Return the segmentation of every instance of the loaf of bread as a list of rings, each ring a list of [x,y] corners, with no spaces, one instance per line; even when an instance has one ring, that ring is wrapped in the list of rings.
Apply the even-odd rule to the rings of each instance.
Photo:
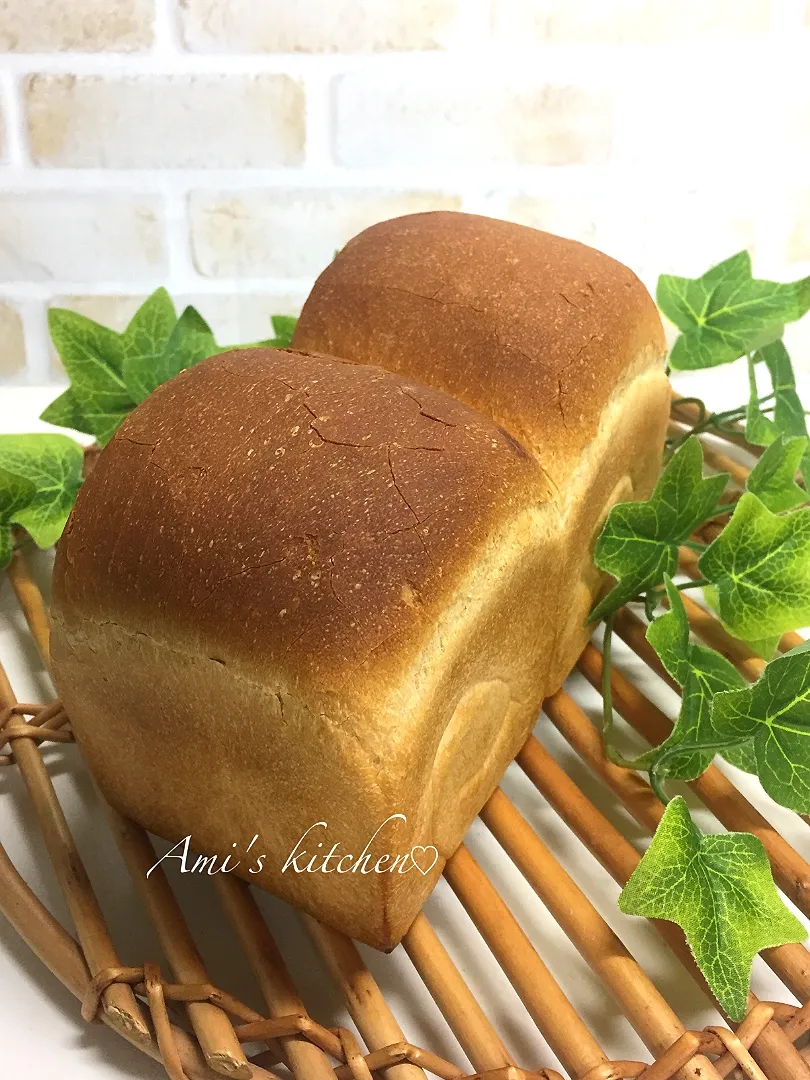
[[[583,244],[509,222],[468,214],[444,211],[403,216],[370,227],[351,240],[321,274],[303,308],[292,346],[316,350],[408,375],[456,397],[495,421],[531,452],[554,488],[560,519],[554,580],[541,599],[546,615],[544,633],[536,641],[536,655],[543,657],[549,693],[561,684],[587,640],[586,616],[603,581],[592,562],[593,543],[611,504],[649,495],[658,474],[669,407],[669,385],[664,373],[666,347],[660,317],[644,285],[626,266]]]
[[[656,474],[669,404],[660,324],[650,298],[628,270],[581,245],[463,215],[431,215],[378,226],[354,240],[317,284],[300,323],[299,350],[241,349],[211,358],[157,390],[132,413],[96,462],[59,544],[54,576],[52,653],[54,678],[91,769],[108,801],[150,831],[223,864],[336,928],[381,949],[396,945],[535,720],[544,696],[557,688],[586,638],[585,618],[600,584],[588,552],[611,501],[648,493]],[[300,343],[328,335],[331,357]],[[471,220],[478,242],[465,249]],[[419,293],[443,293],[422,305]]]

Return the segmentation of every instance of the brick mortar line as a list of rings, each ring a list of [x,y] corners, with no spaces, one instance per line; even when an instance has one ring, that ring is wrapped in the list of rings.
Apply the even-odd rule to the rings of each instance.
[[[155,24],[162,31],[152,48],[130,51],[77,52],[68,50],[39,53],[2,53],[0,67],[18,73],[97,75],[236,74],[246,75],[272,73],[302,76],[314,70],[335,76],[348,72],[400,73],[417,64],[442,68],[462,67],[469,61],[487,59],[487,74],[516,76],[515,61],[535,61],[544,73],[578,82],[596,67],[610,73],[613,79],[637,83],[637,63],[644,74],[660,73],[663,63],[679,68],[685,56],[711,59],[715,67],[735,66],[739,57],[756,56],[759,62],[783,67],[785,49],[799,61],[806,50],[810,27],[800,21],[797,26],[794,15],[765,35],[713,37],[665,42],[558,42],[537,44],[491,40],[450,48],[430,50],[396,50],[367,53],[245,52],[194,52],[186,50],[179,41],[166,35],[174,32],[171,18],[162,18]],[[762,47],[779,44],[779,51]]]
[[[777,33],[794,33],[806,26],[805,17],[806,10],[804,0],[774,0],[773,27]]]
[[[0,65],[0,105],[4,121],[5,163],[0,171],[0,175],[7,168],[27,169],[30,165],[27,150],[26,139],[27,131],[17,83],[18,79],[13,73],[2,70]]]
[[[152,48],[144,53],[159,58],[162,56],[171,57],[183,51],[181,30],[179,24],[179,4],[172,0],[154,0],[154,17],[152,25],[154,37]]]
[[[77,279],[49,279],[45,281],[0,281],[0,299],[22,301],[41,301],[64,295],[99,296],[134,296],[147,294],[160,285],[166,285],[170,292],[220,295],[238,298],[239,294],[301,294],[302,300],[312,287],[315,275],[303,278],[248,277],[227,277],[217,278],[200,276],[185,278],[181,274],[171,275],[157,273],[145,277],[102,282]]]
[[[332,77],[316,71],[307,74],[303,81],[305,94],[305,154],[303,168],[312,172],[313,176],[320,176],[327,170],[335,168],[332,153],[332,137],[335,129],[331,88]]]
[[[25,360],[25,366],[22,373],[25,383],[48,382],[53,376],[50,363],[50,340],[47,327],[47,304],[37,304],[29,300],[17,306],[22,326]]]
[[[166,244],[168,263],[168,279],[172,281],[188,276],[195,276],[197,272],[193,262],[192,249],[192,229],[188,206],[188,194],[165,188],[162,192],[163,198],[164,228],[163,233]]]
[[[347,167],[306,163],[300,167],[256,168],[94,168],[15,165],[0,166],[0,189],[6,193],[33,194],[83,193],[144,195],[165,192],[190,192],[194,190],[246,192],[268,190],[312,192],[349,191],[419,191],[455,194],[496,187],[507,195],[592,195],[621,199],[623,195],[635,206],[639,187],[646,187],[657,202],[699,191],[711,197],[723,193],[732,205],[745,205],[750,197],[762,195],[755,162],[746,166],[742,175],[736,162],[713,174],[714,178],[709,184],[697,180],[685,190],[683,180],[694,173],[694,163],[686,161],[681,169],[673,162],[664,175],[656,173],[654,190],[645,183],[628,187],[627,180],[636,177],[643,180],[635,161],[613,158],[604,163],[581,165],[476,165],[474,181],[470,179],[471,166]],[[799,173],[769,177],[772,196],[807,190],[807,180]],[[771,173],[773,164],[764,160],[760,168]]]

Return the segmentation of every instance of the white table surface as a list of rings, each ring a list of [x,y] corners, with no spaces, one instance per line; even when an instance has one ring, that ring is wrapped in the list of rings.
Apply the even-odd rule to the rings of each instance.
[[[79,1017],[79,1005],[27,948],[0,916],[0,1076],[13,1080],[90,1080],[166,1076],[162,1069],[102,1025],[86,1026]],[[616,908],[617,885],[561,822],[515,765],[503,781],[506,792],[668,997],[687,1026],[699,1028],[717,1019],[646,921],[624,916]],[[647,1058],[647,1053],[593,975],[483,825],[477,820],[466,838],[542,956],[609,1055],[614,1058]],[[97,890],[124,964],[138,965],[145,959],[162,960],[159,948],[135,897],[124,867],[96,807],[85,769],[77,768],[74,748],[55,746],[45,751],[56,787]],[[557,1066],[556,1060],[443,879],[425,908],[466,979],[517,1060],[526,1067]],[[387,957],[363,947],[363,955],[396,1012],[407,1038],[467,1067],[466,1058],[401,948]],[[170,871],[206,961],[212,981],[262,1009],[257,993],[207,881]],[[15,768],[0,769],[0,839],[17,868],[62,923],[70,924]],[[259,899],[310,1013],[323,1024],[352,1026],[341,1000],[291,909],[263,893]],[[52,691],[24,628],[7,580],[0,574],[0,654],[20,700],[46,700]],[[541,718],[535,733],[613,823],[641,850],[648,841],[638,826],[578,760],[549,722]],[[35,419],[56,391],[52,388],[0,388],[0,432],[50,430]],[[810,832],[797,818],[767,800],[755,779],[723,765],[738,786],[805,856],[810,858]],[[615,661],[662,707],[676,716],[678,698],[617,640]],[[710,403],[742,400],[743,388],[730,399],[727,368],[678,382],[684,393],[699,390]],[[764,963],[756,960],[752,989],[764,999],[792,1000]],[[597,714],[600,698],[576,675],[568,688],[592,716]],[[704,830],[720,829],[711,815],[699,808],[696,816]],[[47,583],[49,555],[37,557],[37,574]]]

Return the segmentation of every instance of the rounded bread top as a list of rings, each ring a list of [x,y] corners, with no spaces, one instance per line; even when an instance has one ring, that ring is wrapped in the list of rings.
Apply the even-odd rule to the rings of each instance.
[[[510,222],[456,212],[438,211],[395,218],[370,227],[351,240],[320,275],[304,307],[293,341],[295,347],[322,351],[404,373],[443,390],[489,416],[532,450],[560,487],[598,428],[604,406],[613,393],[636,373],[652,365],[664,369],[665,339],[655,304],[641,281],[623,264],[586,245]]]

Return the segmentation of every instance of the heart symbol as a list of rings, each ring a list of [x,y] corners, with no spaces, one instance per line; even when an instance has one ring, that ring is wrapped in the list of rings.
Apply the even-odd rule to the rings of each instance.
[[[424,877],[433,869],[439,857],[438,849],[432,845],[424,846],[416,845],[411,849],[410,856],[414,865]],[[432,852],[432,858],[428,866],[424,869],[416,857],[417,852],[421,852],[424,857]]]

